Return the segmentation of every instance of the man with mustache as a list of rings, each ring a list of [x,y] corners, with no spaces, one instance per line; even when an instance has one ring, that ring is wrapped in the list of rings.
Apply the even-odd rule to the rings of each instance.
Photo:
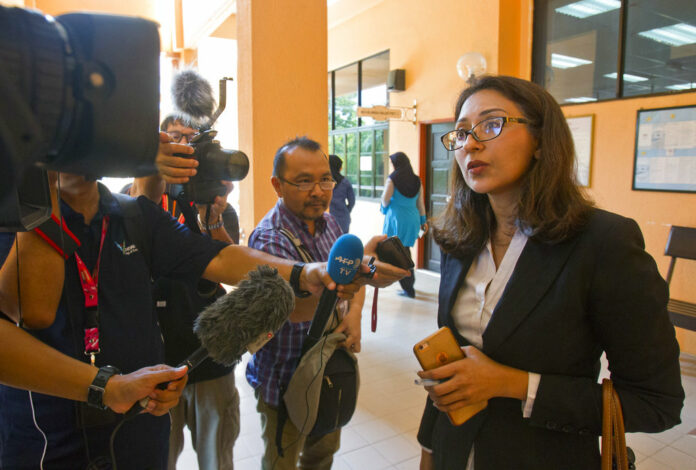
[[[281,258],[303,261],[295,244],[301,244],[315,261],[326,261],[332,246],[342,231],[336,219],[327,212],[335,183],[332,177],[328,159],[318,143],[306,137],[299,137],[281,146],[275,155],[271,183],[279,198],[277,204],[262,219],[249,238],[249,247],[264,251]],[[283,457],[278,455],[275,441],[277,428],[278,408],[282,400],[282,393],[287,386],[297,365],[303,341],[307,335],[318,301],[316,297],[298,298],[295,309],[273,339],[254,355],[248,364],[246,376],[258,399],[257,409],[261,415],[265,451],[262,460],[262,469],[286,470],[298,468],[329,469],[340,443],[340,430],[318,438],[301,436],[290,420],[284,424],[282,437]],[[363,287],[343,310],[344,316],[335,331],[343,331],[347,337],[344,346],[354,352],[360,351],[360,324],[364,293]],[[293,243],[284,231],[289,232],[297,242]]]

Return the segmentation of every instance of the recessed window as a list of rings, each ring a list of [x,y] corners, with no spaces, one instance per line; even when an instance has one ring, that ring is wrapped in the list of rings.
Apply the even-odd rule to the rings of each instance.
[[[535,0],[534,25],[533,80],[542,85],[561,103],[578,103],[623,97],[692,90],[696,81],[696,2],[692,0],[633,0],[629,1],[609,0]]]
[[[389,71],[389,52],[387,51],[333,71],[328,73],[329,87],[329,152],[337,155],[344,161],[343,170],[348,180],[352,183],[358,197],[379,198],[383,192],[384,178],[384,170],[388,156],[388,123],[384,121],[375,121],[370,118],[357,118],[357,107],[385,106],[389,104],[386,85]]]

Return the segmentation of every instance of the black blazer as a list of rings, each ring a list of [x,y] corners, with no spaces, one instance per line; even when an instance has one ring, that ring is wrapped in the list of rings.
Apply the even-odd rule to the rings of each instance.
[[[602,351],[606,351],[612,379],[622,402],[626,432],[658,432],[678,424],[684,398],[678,361],[679,349],[666,309],[668,290],[650,255],[645,252],[642,235],[635,221],[605,211],[594,210],[584,230],[578,236],[559,244],[546,244],[529,239],[483,335],[483,352],[497,362],[523,370],[542,374],[531,417],[523,420],[520,400],[493,397],[486,409],[458,428],[452,426],[445,415],[427,401],[418,435],[419,443],[432,450],[437,469],[464,469],[471,446],[475,445],[475,470],[526,469],[585,469],[600,468],[598,437],[601,433],[601,387],[597,382]],[[473,260],[473,255],[462,259],[443,254],[438,316],[438,325],[452,328],[462,345],[469,344],[456,332],[451,313],[458,293]]]

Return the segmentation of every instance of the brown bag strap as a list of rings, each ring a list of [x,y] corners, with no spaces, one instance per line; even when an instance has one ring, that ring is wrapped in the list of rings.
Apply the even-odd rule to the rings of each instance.
[[[626,447],[623,415],[619,398],[610,379],[604,379],[602,383],[602,404],[603,408],[602,431],[602,445],[601,470],[612,470],[612,463],[616,461],[616,470],[628,470],[628,456]]]

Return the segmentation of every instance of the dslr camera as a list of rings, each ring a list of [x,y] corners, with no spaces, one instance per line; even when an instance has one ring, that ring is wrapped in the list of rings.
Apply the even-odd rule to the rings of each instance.
[[[199,133],[188,142],[194,149],[194,154],[177,154],[178,156],[198,159],[199,164],[196,175],[190,179],[188,183],[181,185],[172,185],[170,189],[171,194],[186,201],[198,204],[212,204],[217,196],[224,196],[227,188],[219,181],[239,181],[247,176],[249,169],[249,159],[244,153],[238,150],[223,149],[220,144],[215,138],[218,133],[212,127],[224,110],[226,105],[226,82],[232,78],[223,77],[219,83],[219,106],[207,122],[199,128]],[[206,95],[200,90],[209,89],[209,85],[206,80],[194,72],[188,71],[185,78],[180,80],[176,79],[173,88],[174,100],[179,108],[188,114],[194,114],[189,111],[209,106],[212,110],[214,103],[212,96],[200,97]],[[188,97],[198,97],[199,103],[194,98],[192,103]]]

